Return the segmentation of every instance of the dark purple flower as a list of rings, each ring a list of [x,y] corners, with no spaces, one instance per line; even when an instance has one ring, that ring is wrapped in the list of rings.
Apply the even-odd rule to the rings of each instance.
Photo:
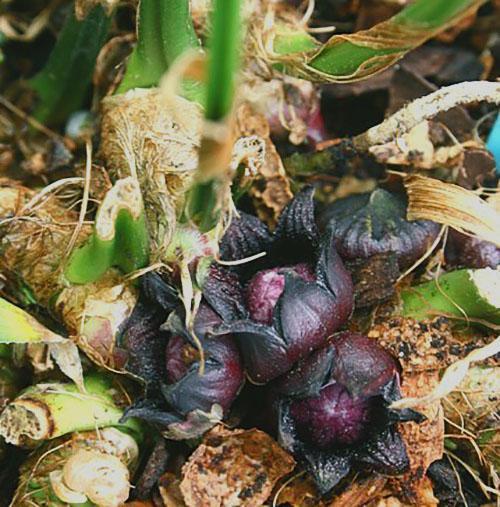
[[[220,318],[206,304],[202,304],[195,319],[195,332],[202,345],[205,357],[204,372],[200,375],[200,353],[191,335],[181,326],[178,333],[174,333],[169,339],[166,349],[166,373],[167,383],[163,389],[163,393],[168,403],[184,416],[192,411],[199,410],[209,413],[215,405],[219,405],[226,416],[232,403],[238,394],[244,382],[244,373],[238,349],[231,336],[227,335],[210,336],[210,329],[220,322]]]
[[[354,260],[365,259],[375,255],[392,253],[397,256],[398,264],[401,269],[407,268],[422,256],[432,244],[439,232],[440,226],[434,222],[422,220],[416,221],[407,221],[406,216],[407,203],[403,195],[393,194],[379,188],[369,193],[357,194],[335,201],[324,210],[320,218],[320,224],[332,233],[338,252],[344,260]]]
[[[270,234],[264,224],[254,217],[243,213],[233,221],[221,243],[221,257],[225,260],[240,260],[264,251],[267,255],[262,259],[244,264],[236,268],[213,264],[203,290],[206,300],[224,321],[218,332],[231,334],[235,337],[242,353],[248,375],[255,383],[265,383],[289,370],[298,360],[325,344],[328,338],[349,318],[353,308],[352,281],[333,245],[332,236],[326,236],[320,241],[314,218],[313,188],[307,187],[297,194],[295,198],[283,211],[274,234]]]
[[[203,301],[194,321],[194,334],[202,345],[204,357],[204,371],[201,375],[201,357],[197,342],[184,325],[183,312],[178,309],[169,314],[164,311],[157,312],[162,294],[151,293],[151,286],[143,284],[140,304],[135,309],[126,333],[128,343],[141,343],[141,348],[135,345],[134,349],[140,356],[135,359],[136,368],[130,371],[146,381],[146,396],[127,410],[126,417],[137,417],[160,426],[165,436],[174,439],[192,438],[199,436],[228,414],[230,407],[244,383],[244,371],[239,351],[231,336],[222,334],[212,336],[212,330],[221,324],[221,317]]]
[[[395,427],[396,422],[421,419],[420,415],[411,410],[393,411],[388,406],[400,397],[398,365],[392,357],[373,340],[360,334],[344,333],[330,345],[316,351],[300,362],[288,373],[273,382],[270,387],[274,401],[274,409],[278,418],[278,432],[281,443],[305,464],[315,479],[322,494],[330,491],[349,471],[354,463],[367,465],[387,474],[396,475],[404,472],[409,464],[404,444]]]
[[[453,266],[457,266],[469,268],[484,268],[489,267],[495,270],[500,264],[500,248],[491,242],[485,241],[473,236],[467,235],[451,229],[449,233],[445,251],[446,262]]]

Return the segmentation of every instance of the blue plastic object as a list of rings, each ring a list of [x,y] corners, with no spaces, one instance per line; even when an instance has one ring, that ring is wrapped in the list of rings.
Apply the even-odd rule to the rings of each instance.
[[[499,176],[500,174],[500,114],[498,114],[494,124],[489,134],[487,141],[487,147],[489,151],[493,154],[496,164],[496,171]]]

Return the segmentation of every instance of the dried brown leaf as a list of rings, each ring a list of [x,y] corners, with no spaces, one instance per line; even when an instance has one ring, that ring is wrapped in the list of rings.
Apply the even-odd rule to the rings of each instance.
[[[282,161],[275,147],[270,138],[270,131],[268,123],[264,115],[257,113],[247,104],[243,104],[237,109],[236,116],[238,135],[245,137],[255,136],[263,140],[265,147],[264,162],[258,166],[258,174],[250,190],[250,194],[255,200],[259,217],[269,223],[274,223],[284,207],[292,197],[290,186]]]
[[[346,490],[334,498],[331,502],[326,504],[326,507],[342,507],[346,506],[353,507],[361,507],[383,494],[384,488],[387,482],[387,478],[374,474],[369,477],[352,483]]]
[[[409,319],[399,318],[374,326],[368,336],[376,338],[379,343],[399,358],[402,366],[402,393],[404,397],[418,397],[428,394],[439,382],[440,370],[452,361],[450,350],[455,341],[447,324],[442,320],[419,322]],[[441,458],[444,451],[444,422],[443,411],[439,400],[425,406],[419,406],[418,410],[428,418],[421,424],[410,422],[399,425],[399,430],[405,443],[410,462],[410,469],[402,477],[392,481],[393,486],[401,497],[421,505],[422,488],[427,469],[432,462]]]
[[[450,226],[461,232],[468,231],[476,235],[480,238],[500,246],[500,212],[475,193],[454,184],[446,183],[436,179],[414,175],[405,178],[404,182],[409,198],[407,217],[410,220],[426,219]]]
[[[227,430],[219,425],[209,433],[183,468],[183,477],[180,487],[187,507],[256,507],[263,504],[271,493],[274,485],[278,479],[292,471],[295,465],[294,459],[287,453],[267,434],[259,430]]]
[[[159,491],[164,507],[185,507],[186,505],[184,502],[182,493],[180,489],[180,480],[174,473],[167,472],[160,478],[159,483]]]
[[[370,502],[366,507],[409,507],[413,506],[424,507],[436,507],[439,503],[438,499],[434,495],[431,481],[427,477],[419,484],[418,491],[418,500],[413,502],[402,501],[398,498],[394,496],[390,496],[374,502]]]

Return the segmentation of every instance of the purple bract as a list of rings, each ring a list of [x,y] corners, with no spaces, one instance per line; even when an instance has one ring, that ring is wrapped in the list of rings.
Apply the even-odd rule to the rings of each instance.
[[[386,474],[399,474],[405,471],[409,464],[404,444],[395,427],[396,422],[421,419],[420,415],[410,410],[394,411],[389,408],[391,403],[400,398],[398,365],[394,359],[372,339],[356,333],[343,333],[339,338],[301,361],[289,372],[273,382],[270,387],[278,420],[279,436],[283,445],[305,463],[323,493],[330,491],[349,471],[354,463],[368,465]]]
[[[232,404],[244,384],[244,371],[238,347],[230,335],[224,334],[212,335],[212,330],[221,324],[221,318],[206,302],[202,302],[194,322],[194,333],[202,345],[204,356],[204,373],[200,375],[201,357],[197,342],[185,326],[182,307],[169,307],[171,314],[162,310],[156,318],[155,310],[158,306],[157,289],[154,294],[146,290],[152,286],[143,284],[141,298],[129,325],[127,336],[147,349],[147,355],[142,350],[139,358],[143,364],[131,372],[145,380],[148,391],[146,399],[137,402],[127,410],[126,417],[138,417],[160,426],[164,435],[173,439],[184,439],[198,437],[227,415]],[[167,318],[167,324],[162,325]]]
[[[396,255],[399,267],[403,269],[410,266],[426,252],[438,235],[440,230],[440,225],[427,220],[409,221],[405,218],[407,206],[405,196],[388,192],[383,189],[379,188],[369,193],[355,194],[335,201],[324,210],[320,218],[320,224],[332,234],[339,253],[344,260],[354,260],[365,259],[374,255],[392,253]]]
[[[266,252],[265,258],[236,267],[229,267],[213,264],[203,289],[204,297],[224,321],[218,332],[234,336],[241,351],[248,376],[256,383],[265,383],[288,371],[296,362],[314,350],[324,345],[328,339],[349,317],[353,309],[353,290],[351,278],[336,251],[331,236],[326,236],[320,240],[314,218],[313,188],[305,187],[283,211],[275,231],[271,235],[264,224],[254,217],[243,213],[233,221],[221,243],[221,257],[225,260],[241,260],[261,252]]]

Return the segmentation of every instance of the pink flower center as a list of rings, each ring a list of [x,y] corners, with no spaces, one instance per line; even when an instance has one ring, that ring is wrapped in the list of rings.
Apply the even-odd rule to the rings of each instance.
[[[285,283],[285,276],[288,272],[299,276],[306,281],[315,281],[315,276],[313,270],[308,264],[301,263],[296,265],[287,267],[279,267],[260,271],[255,274],[248,284],[246,293],[247,297],[247,305],[251,318],[258,322],[269,325],[272,323],[273,310],[284,289]]]

